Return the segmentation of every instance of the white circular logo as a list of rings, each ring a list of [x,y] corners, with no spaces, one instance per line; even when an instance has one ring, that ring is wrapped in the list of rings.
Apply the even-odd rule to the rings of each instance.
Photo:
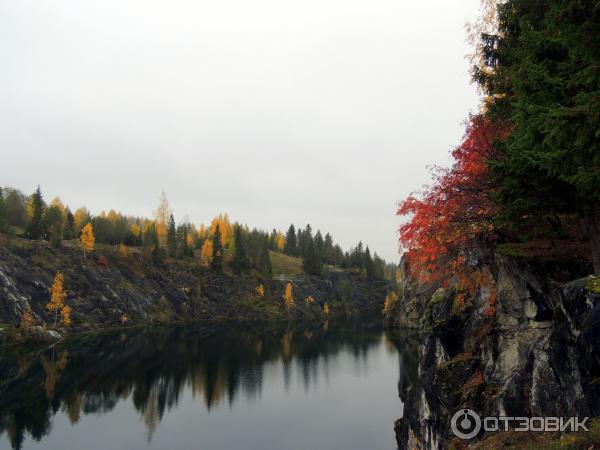
[[[451,420],[451,428],[453,433],[458,437],[466,440],[471,439],[477,435],[481,428],[481,420],[478,414],[469,409],[461,409],[454,414]]]

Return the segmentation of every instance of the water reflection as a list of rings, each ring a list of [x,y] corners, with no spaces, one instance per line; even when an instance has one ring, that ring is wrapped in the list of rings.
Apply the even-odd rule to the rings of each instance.
[[[119,403],[132,405],[145,427],[145,442],[135,442],[136,448],[149,447],[158,426],[169,411],[176,409],[183,399],[190,399],[195,410],[205,415],[225,405],[235,413],[237,404],[258,405],[265,390],[276,392],[278,384],[282,386],[287,404],[293,405],[295,415],[317,416],[331,406],[323,404],[322,412],[315,410],[314,402],[303,407],[298,397],[322,396],[336,385],[341,393],[365,403],[372,397],[376,401],[375,389],[380,389],[387,406],[371,405],[382,410],[381,426],[389,428],[393,419],[401,416],[401,405],[394,385],[374,386],[382,383],[372,379],[371,366],[386,367],[387,361],[400,360],[400,393],[413,382],[416,365],[412,341],[402,336],[384,336],[377,320],[369,323],[361,322],[300,327],[185,327],[132,331],[85,338],[36,353],[1,357],[0,363],[0,433],[5,435],[12,448],[21,449],[28,435],[40,442],[52,433],[52,421],[63,418],[76,425],[84,416],[109,414]],[[372,412],[367,404],[365,409],[340,413],[340,420],[346,424],[358,419],[348,414],[369,416]],[[194,429],[187,429],[181,439],[199,443]],[[392,367],[387,375],[398,380],[398,369]],[[269,442],[256,443],[263,448],[269,448]],[[336,419],[330,414],[321,419],[327,421]],[[257,408],[252,413],[260,415],[263,409]],[[69,449],[66,438],[62,444]]]

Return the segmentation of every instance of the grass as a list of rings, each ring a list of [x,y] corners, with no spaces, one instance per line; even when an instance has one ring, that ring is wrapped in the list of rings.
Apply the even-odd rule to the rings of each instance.
[[[302,264],[302,258],[289,256],[282,253],[277,252],[269,251],[270,258],[273,274],[275,276],[283,274],[293,276],[298,275],[303,273]]]

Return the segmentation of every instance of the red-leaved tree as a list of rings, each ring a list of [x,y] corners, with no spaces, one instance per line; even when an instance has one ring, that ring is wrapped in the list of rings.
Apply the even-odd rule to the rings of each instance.
[[[441,280],[447,284],[453,277],[465,295],[472,292],[481,280],[482,274],[468,268],[467,257],[469,250],[480,243],[494,238],[494,229],[492,219],[497,211],[492,198],[495,187],[489,173],[488,162],[496,158],[493,144],[495,139],[505,138],[505,132],[483,115],[475,115],[470,117],[462,143],[452,151],[454,162],[450,169],[436,168],[434,172],[434,182],[423,191],[409,196],[400,205],[397,214],[410,217],[408,221],[399,228],[399,238],[401,246],[406,250],[410,272],[422,282]]]

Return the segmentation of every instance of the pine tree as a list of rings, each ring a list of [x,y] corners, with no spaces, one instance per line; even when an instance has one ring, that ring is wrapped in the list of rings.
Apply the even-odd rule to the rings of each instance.
[[[172,257],[176,256],[177,245],[176,232],[176,227],[174,217],[172,212],[169,217],[167,231],[166,243],[167,247],[167,252],[168,256]]]
[[[249,260],[248,260],[246,244],[242,231],[242,229],[240,225],[236,223],[234,226],[233,236],[234,250],[233,257],[231,261],[231,265],[235,273],[238,274],[245,272],[249,269]]]
[[[44,237],[44,223],[43,218],[45,206],[40,186],[38,185],[37,189],[32,195],[29,202],[30,214],[29,222],[26,233],[28,238],[33,239],[39,239]]]
[[[212,240],[212,247],[213,245],[212,253],[212,257],[211,268],[215,271],[219,273],[223,271],[223,249],[221,233],[220,228],[220,223],[216,223],[215,229]]]
[[[60,247],[63,237],[64,223],[65,219],[64,212],[58,205],[53,204],[45,210],[44,217],[44,227],[48,232],[52,246],[56,248]]]
[[[64,231],[63,236],[64,234],[64,239],[69,240],[73,239],[76,235],[75,234],[75,229],[74,216],[69,208],[67,207],[65,211],[66,215],[66,217]]]
[[[293,223],[289,228],[286,234],[285,241],[284,254],[291,256],[296,256],[298,253],[297,244],[296,231]]]

